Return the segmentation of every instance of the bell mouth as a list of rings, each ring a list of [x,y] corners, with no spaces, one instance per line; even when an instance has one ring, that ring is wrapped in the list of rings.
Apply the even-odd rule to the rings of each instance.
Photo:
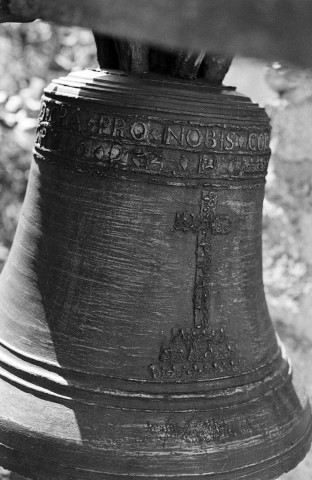
[[[294,412],[294,403],[287,412],[293,417],[285,421],[285,413],[277,413],[277,407],[287,394],[289,402],[290,383],[247,404],[188,411],[159,411],[151,409],[145,411],[140,408],[130,409],[124,405],[120,410],[117,405],[113,409],[64,398],[48,398],[47,392],[35,393],[25,385],[17,389],[12,382],[0,380],[1,390],[12,402],[11,406],[1,405],[0,455],[3,466],[29,478],[48,479],[69,479],[78,474],[80,479],[121,478],[128,476],[135,478],[153,478],[157,469],[159,478],[166,480],[173,479],[168,472],[170,468],[181,469],[181,476],[194,479],[198,478],[227,480],[234,477],[242,480],[247,477],[253,480],[278,478],[282,473],[295,467],[308,451],[312,433],[309,423],[310,411],[307,403],[296,407],[296,419],[292,416]],[[116,440],[124,453],[116,468]],[[178,464],[171,453],[174,448],[183,465]],[[12,405],[18,405],[22,402],[25,410],[17,412]],[[227,469],[221,468],[223,455],[227,455]],[[90,432],[90,425],[98,425],[94,432]],[[268,419],[271,423],[274,417],[275,424],[268,428]],[[43,461],[49,450],[50,454],[47,462]],[[196,474],[194,470],[194,454],[196,459]],[[134,451],[135,441],[140,440]],[[92,441],[94,448],[88,448]],[[284,425],[280,424],[283,415]],[[255,418],[262,418],[256,423]],[[53,426],[48,421],[53,419]],[[298,413],[301,421],[299,426]]]

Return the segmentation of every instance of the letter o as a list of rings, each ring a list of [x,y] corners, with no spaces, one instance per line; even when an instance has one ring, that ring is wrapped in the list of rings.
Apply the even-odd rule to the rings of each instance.
[[[261,151],[263,151],[265,147],[265,137],[263,133],[261,133],[260,135],[259,133],[258,140],[258,149]]]
[[[199,130],[195,128],[189,130],[186,135],[186,141],[189,146],[195,148],[199,146],[202,142],[203,140],[203,136]]]
[[[110,156],[110,160],[112,161],[116,161],[120,159],[123,153],[123,150],[121,146],[116,144],[111,147]]]
[[[256,151],[257,147],[257,135],[255,133],[251,133],[249,136],[248,143],[250,150],[255,151]]]
[[[142,140],[146,139],[147,135],[147,126],[142,122],[136,122],[132,124],[131,129],[131,133],[132,137],[136,140]]]

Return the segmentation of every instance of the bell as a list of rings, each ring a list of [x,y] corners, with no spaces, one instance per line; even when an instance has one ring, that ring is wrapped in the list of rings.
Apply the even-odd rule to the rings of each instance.
[[[263,194],[270,152],[269,145],[270,128],[266,112],[230,87],[213,86],[203,82],[143,75],[132,76],[114,71],[84,71],[56,80],[45,90],[27,193],[12,250],[0,279],[0,464],[23,475],[42,480],[170,479],[251,480],[273,479],[295,466],[307,452],[311,441],[311,414],[307,398],[297,386],[282,346],[273,329],[263,292],[261,240]]]

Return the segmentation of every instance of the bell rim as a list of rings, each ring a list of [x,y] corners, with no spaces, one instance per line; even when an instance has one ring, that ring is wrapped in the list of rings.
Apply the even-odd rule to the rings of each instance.
[[[258,463],[227,471],[214,472],[201,474],[185,474],[167,475],[126,474],[119,474],[97,470],[84,470],[81,468],[75,468],[60,464],[57,460],[52,463],[50,458],[37,458],[35,464],[29,460],[29,456],[0,442],[0,461],[4,468],[24,476],[30,480],[75,480],[77,479],[92,480],[96,479],[119,480],[123,478],[153,480],[157,479],[162,480],[174,480],[178,478],[185,480],[230,480],[234,478],[238,480],[273,480],[278,478],[283,474],[292,470],[301,462],[308,452],[310,448],[312,440],[312,424],[310,424],[296,442],[292,442],[290,447],[277,455],[266,459]],[[48,464],[47,468],[41,468],[43,464]]]

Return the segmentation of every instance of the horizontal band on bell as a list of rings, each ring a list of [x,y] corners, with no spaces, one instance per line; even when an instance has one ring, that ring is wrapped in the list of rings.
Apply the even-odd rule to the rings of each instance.
[[[175,176],[163,174],[158,174],[138,168],[129,169],[121,167],[115,164],[111,164],[96,166],[86,162],[79,162],[71,157],[35,149],[34,152],[34,159],[39,165],[48,164],[74,173],[78,173],[118,180],[145,182],[180,187],[199,187],[212,186],[215,188],[226,188],[227,190],[238,189],[246,189],[263,188],[266,179],[261,177],[249,178],[241,178],[235,179],[235,177],[229,185],[227,177],[221,178],[206,178],[199,177],[199,178],[180,175],[176,174]]]
[[[204,123],[187,119],[179,120],[149,115],[139,116],[126,108],[121,112],[107,110],[95,111],[87,108],[89,104],[74,107],[69,103],[52,100],[45,97],[40,115],[40,124],[37,131],[36,152],[44,156],[50,154],[68,158],[68,162],[77,170],[81,168],[95,173],[107,170],[136,172],[154,176],[163,175],[174,178],[207,179],[223,178],[234,179],[265,178],[270,154],[269,142],[270,129],[257,124],[242,125],[238,126],[229,122],[223,123]]]
[[[116,142],[135,142],[139,145],[177,149],[191,152],[220,153],[238,153],[250,155],[257,155],[270,152],[269,144],[270,140],[270,128],[268,124],[263,125],[255,121],[237,124],[230,118],[225,117],[212,120],[208,117],[207,119],[194,119],[186,114],[181,118],[175,118],[157,113],[140,113],[126,105],[121,109],[111,109],[108,105],[99,109],[98,103],[94,105],[82,100],[79,106],[75,105],[66,98],[61,102],[52,97],[44,96],[39,117],[40,126],[75,133],[87,138],[93,138],[101,140],[112,139]]]
[[[254,121],[258,124],[268,127],[266,111],[250,101],[250,99],[236,92],[236,88],[223,86],[213,86],[203,81],[188,81],[180,79],[153,75],[147,75],[133,76],[119,71],[87,70],[79,72],[74,72],[67,76],[53,81],[45,90],[45,94],[64,101],[73,99],[86,100],[92,102],[92,107],[104,105],[122,109],[133,108],[138,112],[147,111],[164,114],[171,114],[176,118],[183,118],[187,115],[199,119],[215,118],[235,121],[241,125]]]
[[[284,384],[291,375],[290,367],[286,358],[279,353],[272,360],[256,370],[240,375],[216,379],[186,383],[175,383],[174,394],[172,390],[172,383],[160,382],[147,382],[115,378],[103,375],[86,374],[80,371],[70,370],[28,357],[1,343],[0,348],[0,377],[22,389],[31,390],[36,394],[54,397],[54,401],[65,402],[76,400],[84,403],[104,405],[110,408],[136,409],[177,411],[192,410],[196,401],[196,410],[206,410],[218,406],[218,408],[226,407],[228,396],[234,397],[237,404],[251,401],[262,395],[264,384],[267,384],[266,390],[270,390]]]

